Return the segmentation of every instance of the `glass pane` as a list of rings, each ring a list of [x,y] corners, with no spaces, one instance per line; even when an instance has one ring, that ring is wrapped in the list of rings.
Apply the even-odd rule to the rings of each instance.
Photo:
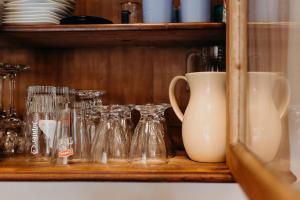
[[[298,9],[300,6],[300,0],[249,0],[248,46],[248,91],[247,106],[247,129],[246,133],[240,136],[240,139],[268,168],[278,175],[283,180],[291,182],[296,186],[299,181],[295,182],[295,178],[300,176],[300,73],[300,13]]]

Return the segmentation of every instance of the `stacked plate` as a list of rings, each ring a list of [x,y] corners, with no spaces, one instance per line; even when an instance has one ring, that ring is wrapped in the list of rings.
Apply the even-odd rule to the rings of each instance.
[[[74,11],[75,5],[76,0],[4,0],[4,6],[2,22],[4,24],[59,24],[61,19],[68,16],[72,15],[73,11]]]

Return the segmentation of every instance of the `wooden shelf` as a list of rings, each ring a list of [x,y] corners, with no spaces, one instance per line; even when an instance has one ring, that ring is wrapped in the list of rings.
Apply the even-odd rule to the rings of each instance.
[[[75,47],[96,47],[116,45],[122,45],[165,46],[190,46],[210,44],[210,45],[215,44],[225,43],[225,39],[226,31],[225,24],[221,23],[166,23],[164,24],[122,24],[100,25],[26,25],[3,26],[0,36],[0,47],[21,46],[62,48]]]
[[[199,163],[189,160],[183,153],[179,153],[177,156],[169,160],[168,164],[156,166],[140,167],[127,165],[121,166],[107,166],[95,164],[79,164],[61,167],[34,165],[31,163],[26,162],[22,159],[18,158],[3,160],[0,163],[0,181],[135,181],[158,182],[234,182],[233,178],[225,163]]]
[[[248,28],[253,29],[269,29],[267,30],[278,29],[284,30],[291,29],[300,29],[300,23],[298,22],[249,22],[248,24]]]

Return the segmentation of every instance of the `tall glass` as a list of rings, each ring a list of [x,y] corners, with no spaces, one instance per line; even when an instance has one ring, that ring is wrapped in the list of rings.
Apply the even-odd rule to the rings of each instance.
[[[51,86],[32,86],[28,88],[28,95],[27,112],[28,114],[26,123],[27,125],[28,135],[30,139],[30,153],[32,161],[49,161],[52,152],[54,135],[56,127],[57,122],[56,117],[56,88]]]
[[[15,95],[16,76],[20,71],[24,71],[30,68],[28,65],[11,64],[3,63],[0,66],[0,73],[2,77],[6,76],[9,80],[9,109],[7,113],[3,112],[2,108],[1,115],[2,121],[1,125],[2,129],[1,134],[1,146],[2,150],[5,154],[24,153],[26,153],[22,151],[25,149],[24,143],[25,145],[25,137],[21,134],[21,130],[23,123],[21,119],[17,115],[15,107],[15,98],[14,93]],[[0,91],[2,95],[2,79],[1,78],[0,89],[1,87]],[[2,97],[1,99],[1,105],[2,103]]]
[[[91,148],[89,138],[86,129],[85,113],[83,109],[82,108],[82,103],[73,102],[71,105],[72,105],[70,114],[71,120],[70,125],[71,123],[70,132],[70,137],[72,137],[73,142],[72,147],[73,151],[73,155],[71,157],[70,155],[69,163],[75,163],[88,162],[90,158],[90,154]]]
[[[0,122],[1,124],[1,122],[6,116],[6,115],[3,105],[3,85],[4,81],[6,78],[6,73],[2,70],[0,70]],[[0,69],[4,66],[3,65],[1,62],[0,64],[2,67],[0,67]]]
[[[54,138],[53,144],[52,163],[56,165],[65,165],[69,164],[70,157],[74,155],[73,144],[74,143],[73,138],[71,134],[71,112],[69,107],[67,103],[64,108],[62,108],[57,111],[58,119],[55,133]]]

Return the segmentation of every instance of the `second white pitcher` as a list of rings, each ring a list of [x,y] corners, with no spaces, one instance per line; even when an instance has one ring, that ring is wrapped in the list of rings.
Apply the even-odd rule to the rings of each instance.
[[[200,162],[225,162],[226,136],[226,72],[198,72],[196,73],[189,73],[184,76],[176,76],[172,81],[169,88],[169,96],[172,107],[179,119],[183,122],[182,127],[182,136],[185,149],[188,155],[192,160]],[[181,79],[182,79],[188,82],[190,89],[190,99],[185,114],[182,113],[176,101],[174,93],[176,82]]]

